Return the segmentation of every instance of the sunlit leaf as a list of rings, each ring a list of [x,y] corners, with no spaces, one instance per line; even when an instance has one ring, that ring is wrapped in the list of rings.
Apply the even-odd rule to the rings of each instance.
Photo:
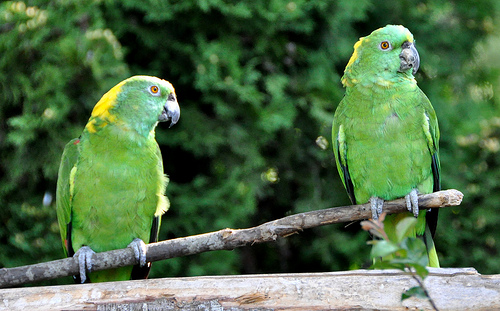
[[[402,293],[401,300],[404,300],[409,298],[414,297],[422,299],[428,299],[428,298],[424,291],[420,286],[415,286],[417,287],[413,287]]]
[[[371,256],[372,258],[383,257],[390,255],[394,253],[400,249],[400,247],[394,243],[389,241],[384,240],[380,240],[373,246],[371,252]]]
[[[396,230],[397,240],[398,243],[402,241],[404,237],[410,236],[409,235],[409,233],[415,230],[415,227],[417,223],[417,218],[413,217],[406,217],[398,222],[396,226]]]

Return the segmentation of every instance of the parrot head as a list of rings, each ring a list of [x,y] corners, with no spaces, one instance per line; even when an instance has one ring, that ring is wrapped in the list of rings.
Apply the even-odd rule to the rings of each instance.
[[[354,45],[354,51],[346,67],[342,81],[344,86],[351,86],[361,82],[369,84],[374,83],[382,85],[388,85],[399,80],[404,79],[414,80],[414,75],[418,70],[420,63],[419,55],[414,42],[413,36],[407,28],[399,25],[388,25],[374,31],[368,36],[360,38],[358,42]]]
[[[180,110],[175,93],[174,87],[168,81],[150,76],[134,76],[121,82],[104,94],[94,108],[86,128],[90,133],[94,133],[110,124],[116,125],[128,131],[133,130],[144,136],[148,136],[154,129],[158,122],[169,121],[170,127],[177,123],[180,117]]]

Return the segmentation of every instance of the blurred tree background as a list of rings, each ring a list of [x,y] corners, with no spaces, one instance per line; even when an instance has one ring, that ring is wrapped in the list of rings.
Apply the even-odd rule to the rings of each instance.
[[[338,176],[331,147],[331,123],[334,111],[344,92],[339,80],[357,39],[386,24],[403,24],[413,32],[421,58],[421,67],[416,79],[437,110],[441,131],[442,187],[460,189],[465,195],[462,207],[442,209],[435,239],[442,267],[473,267],[485,274],[500,273],[500,212],[500,29],[498,25],[499,2],[494,0],[435,1],[375,1],[263,0],[241,1],[205,0],[193,1],[28,0],[0,3],[0,267],[11,267],[62,258],[63,254],[57,226],[54,200],[58,166],[65,143],[81,133],[94,105],[108,89],[133,74],[147,74],[167,79],[175,85],[182,113],[180,123],[169,130],[160,124],[156,132],[164,158],[165,171],[171,178],[167,191],[172,208],[164,215],[160,238],[166,239],[208,232],[226,228],[245,228],[294,213],[350,204]],[[223,274],[334,271],[366,267],[370,248],[365,243],[368,238],[357,223],[316,228],[274,243],[162,261],[153,265],[152,277]]]

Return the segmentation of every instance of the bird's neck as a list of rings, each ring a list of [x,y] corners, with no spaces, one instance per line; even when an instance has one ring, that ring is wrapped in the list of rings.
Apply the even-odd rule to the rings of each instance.
[[[345,71],[343,76],[341,80],[344,87],[351,87],[357,85],[362,85],[366,87],[371,87],[376,86],[384,88],[391,87],[397,83],[411,84],[416,86],[416,81],[410,70],[406,72],[402,72],[388,71],[384,70],[375,72],[367,72],[355,67],[348,67]]]
[[[110,148],[118,148],[125,146],[128,148],[140,148],[155,141],[155,127],[151,128],[145,127],[132,127],[120,122],[114,122],[102,126],[91,128],[86,127],[82,136],[88,139],[91,144],[104,145],[101,147]]]

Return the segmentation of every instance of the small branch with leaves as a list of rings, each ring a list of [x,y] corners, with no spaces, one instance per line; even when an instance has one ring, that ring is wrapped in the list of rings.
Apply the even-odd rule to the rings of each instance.
[[[225,229],[214,232],[181,238],[173,239],[147,245],[147,261],[150,262],[189,255],[218,250],[231,250],[239,247],[261,243],[274,241],[279,237],[286,237],[307,229],[330,224],[369,219],[371,215],[370,203],[365,204],[338,207],[296,214],[262,224],[258,226],[246,229]],[[67,258],[49,262],[13,268],[0,268],[0,288],[14,286],[79,274],[78,261],[74,258]],[[127,248],[94,254],[92,259],[93,263],[92,271],[96,271],[138,264],[137,263],[132,249]],[[420,209],[436,208],[460,205],[463,195],[460,191],[452,189],[419,196],[419,205]],[[398,199],[385,202],[383,209],[387,214],[407,212],[405,199]]]
[[[417,218],[409,216],[400,220],[396,226],[396,235],[391,238],[384,229],[384,221],[387,213],[382,213],[378,220],[371,219],[361,222],[362,229],[371,233],[375,238],[367,243],[372,245],[371,256],[374,261],[373,268],[377,269],[397,269],[407,273],[417,282],[418,286],[413,287],[403,292],[401,297],[401,301],[412,297],[428,299],[433,309],[438,311],[438,309],[425,286],[424,287],[423,281],[429,274],[427,267],[429,263],[426,246],[422,239],[409,236],[409,232],[414,232],[417,224]]]

